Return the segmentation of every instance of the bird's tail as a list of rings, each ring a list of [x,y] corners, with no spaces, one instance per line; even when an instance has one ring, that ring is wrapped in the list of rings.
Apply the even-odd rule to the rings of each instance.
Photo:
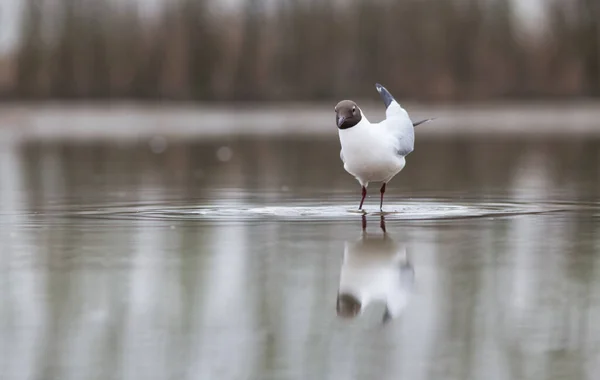
[[[392,102],[396,100],[394,98],[391,94],[387,89],[380,84],[376,82],[376,88],[382,99],[385,105],[386,109],[387,109]]]

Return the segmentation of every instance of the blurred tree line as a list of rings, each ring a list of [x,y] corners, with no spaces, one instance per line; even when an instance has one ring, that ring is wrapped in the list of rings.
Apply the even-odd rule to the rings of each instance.
[[[16,60],[16,78],[4,95],[24,99],[126,98],[188,100],[315,100],[348,97],[373,96],[373,83],[384,82],[398,97],[437,101],[537,97],[600,96],[600,0],[548,0],[546,17],[542,18],[541,33],[528,33],[515,19],[511,0],[283,0],[268,4],[263,0],[240,0],[240,7],[232,11],[219,11],[210,0],[166,0],[162,11],[155,15],[144,14],[136,3],[104,0],[24,0],[21,40]]]

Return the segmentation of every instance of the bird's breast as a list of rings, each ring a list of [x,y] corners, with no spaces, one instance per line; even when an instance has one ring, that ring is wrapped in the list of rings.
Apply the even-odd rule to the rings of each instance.
[[[344,158],[344,167],[346,171],[363,181],[384,181],[398,172],[404,167],[405,162],[404,158],[396,154],[392,141],[385,138],[385,136],[375,136],[367,132],[357,131],[352,131],[349,129],[340,133],[340,141]]]

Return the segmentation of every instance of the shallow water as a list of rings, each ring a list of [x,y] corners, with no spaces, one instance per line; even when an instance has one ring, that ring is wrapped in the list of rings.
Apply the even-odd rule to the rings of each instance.
[[[378,188],[371,186],[365,216],[357,212],[360,188],[343,170],[335,138],[216,138],[181,142],[157,138],[135,142],[28,142],[0,144],[0,372],[2,379],[438,379],[595,379],[600,368],[600,290],[599,233],[600,141],[592,138],[421,138],[405,169],[389,184],[383,216],[378,211]],[[337,295],[355,292],[364,295],[362,313],[351,319],[336,314]],[[343,310],[353,312],[352,304],[340,303]]]

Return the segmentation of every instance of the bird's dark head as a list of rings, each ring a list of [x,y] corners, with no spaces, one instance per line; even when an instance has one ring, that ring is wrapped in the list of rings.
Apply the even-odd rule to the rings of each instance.
[[[361,121],[362,117],[361,111],[355,102],[350,100],[344,100],[335,105],[336,119],[336,124],[339,129],[347,129],[353,127]]]
[[[336,306],[337,315],[341,317],[348,318],[353,318],[357,316],[360,312],[362,306],[360,301],[355,297],[349,294],[338,294]]]

